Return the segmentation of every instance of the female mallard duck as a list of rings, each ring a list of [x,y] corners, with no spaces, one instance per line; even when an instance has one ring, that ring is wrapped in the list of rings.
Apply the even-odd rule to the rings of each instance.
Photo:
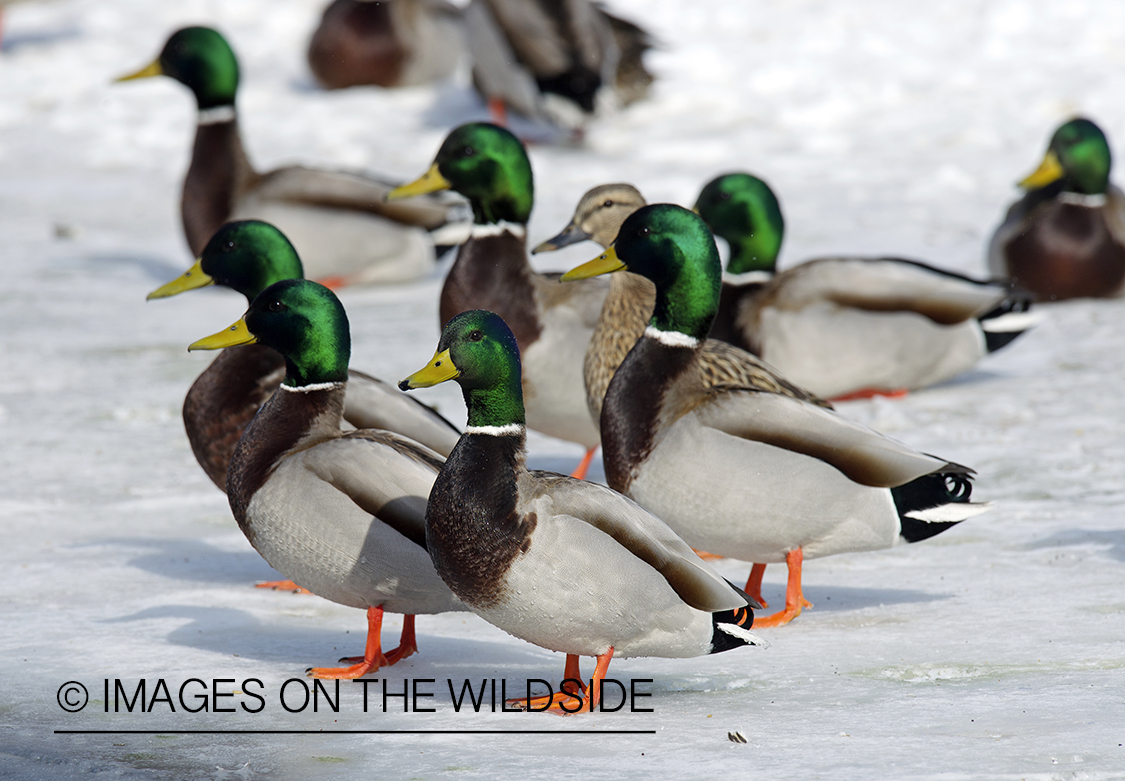
[[[881,394],[897,394],[941,382],[969,369],[987,353],[1003,347],[1035,322],[1025,296],[1014,294],[1003,284],[973,279],[910,260],[891,258],[830,257],[808,261],[780,273],[774,272],[785,226],[776,197],[765,182],[748,174],[738,173],[718,177],[704,187],[694,207],[712,229],[729,243],[731,252],[715,325],[711,335],[754,352],[796,384],[829,399]]]
[[[604,401],[601,423],[607,483],[662,518],[693,547],[754,562],[787,562],[790,574],[785,609],[758,622],[764,627],[785,623],[800,613],[803,602],[800,585],[802,558],[882,548],[926,538],[986,509],[969,502],[971,469],[917,452],[809,401],[751,388],[708,388],[701,379],[700,351],[718,307],[721,273],[717,249],[707,225],[696,215],[675,205],[659,204],[642,208],[625,221],[615,242],[604,255],[564,275],[563,279],[582,278],[625,268],[649,278],[656,286],[656,303],[647,329],[612,378]]]
[[[311,39],[307,56],[309,66],[317,80],[327,89],[338,89],[361,85],[375,85],[388,88],[425,84],[450,75],[457,66],[464,46],[458,9],[443,0],[334,0],[327,7]]]
[[[263,403],[274,394],[285,375],[285,361],[279,352],[264,344],[258,343],[225,349],[194,382],[184,400],[183,415],[187,436],[199,464],[220,490],[225,490],[229,461],[243,431]],[[226,286],[246,296],[248,306],[264,289],[281,280],[304,278],[300,257],[283,233],[274,226],[260,221],[241,221],[224,224],[206,245],[197,263],[180,277],[150,293],[148,300],[162,298],[210,285]],[[401,393],[383,381],[351,369],[344,405],[343,419],[356,428],[379,428],[409,437],[446,457],[459,438],[460,431],[434,410]]]
[[[539,119],[568,130],[579,130],[604,102],[626,105],[645,96],[654,77],[643,66],[643,53],[653,45],[646,31],[632,23],[612,16],[588,0],[567,0],[551,2],[544,0],[473,0],[464,12],[468,48],[471,56],[474,86],[488,102],[495,117],[502,123],[506,107],[531,119]]]
[[[257,217],[279,226],[299,250],[308,276],[337,285],[414,280],[432,271],[436,254],[428,231],[447,223],[448,208],[432,200],[415,208],[387,206],[383,198],[393,185],[359,173],[290,166],[259,175],[251,166],[242,144],[234,105],[240,72],[233,51],[220,33],[207,27],[187,27],[172,34],[155,62],[119,81],[167,74],[192,90],[200,110],[191,163],[184,182],[181,209],[186,240],[196,257],[213,234],[225,221]]]
[[[613,656],[694,657],[759,642],[748,630],[754,620],[749,599],[711,570],[660,520],[609,488],[555,474],[527,470],[519,350],[514,334],[497,314],[483,311],[467,311],[446,324],[431,364],[399,383],[403,389],[426,387],[453,379],[461,386],[468,410],[468,427],[433,485],[426,512],[426,544],[439,575],[473,612],[516,637],[568,655],[565,677],[578,683],[577,655],[598,657],[589,698],[572,689],[527,707],[571,712],[594,710],[608,663]]]
[[[600,421],[603,398],[613,374],[644,331],[655,304],[655,288],[651,281],[638,274],[622,271],[611,276],[609,291],[585,355],[584,374],[588,408],[594,421]],[[640,192],[629,184],[608,184],[592,188],[581,198],[571,221],[558,235],[538,245],[531,253],[550,251],[586,240],[592,240],[604,247],[609,247],[625,218],[647,204]],[[701,347],[700,366],[704,383],[709,387],[747,387],[794,396],[830,408],[830,404],[794,386],[753,355],[730,344],[713,339],[706,339]]]
[[[507,130],[484,122],[457,127],[444,141],[430,170],[415,182],[395,189],[389,197],[396,199],[452,188],[469,199],[475,219],[471,238],[461,245],[442,289],[439,316],[443,327],[457,314],[470,309],[487,309],[500,315],[514,330],[524,361],[523,380],[529,426],[541,432],[586,446],[587,454],[574,476],[582,476],[599,441],[598,429],[586,409],[582,369],[585,353],[609,286],[585,284],[572,290],[559,283],[557,274],[538,274],[531,269],[526,248],[526,228],[533,202],[533,181],[530,163],[522,143]]]
[[[364,658],[348,668],[312,668],[310,675],[325,678],[356,678],[409,655],[416,650],[413,615],[466,609],[438,577],[426,549],[424,518],[426,499],[443,461],[435,454],[392,432],[377,430],[340,431],[345,393],[349,380],[350,335],[346,314],[333,292],[312,281],[292,279],[276,282],[256,297],[244,317],[226,329],[192,344],[188,350],[225,348],[260,343],[278,351],[285,359],[286,378],[246,428],[233,455],[227,477],[227,494],[234,516],[249,541],[271,566],[325,599],[368,611],[369,630]],[[383,655],[380,636],[383,611],[405,614],[401,645]]]
[[[1004,221],[992,237],[988,253],[991,273],[1011,278],[1013,283],[1036,294],[1042,300],[1058,300],[1077,297],[1113,297],[1125,293],[1125,193],[1109,183],[1112,156],[1103,131],[1090,120],[1081,118],[1065,123],[1055,131],[1041,166],[1019,184],[1028,194],[1010,207]]]

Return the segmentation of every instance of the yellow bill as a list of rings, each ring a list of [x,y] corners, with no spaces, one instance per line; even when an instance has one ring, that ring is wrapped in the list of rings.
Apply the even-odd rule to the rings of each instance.
[[[617,256],[615,245],[611,245],[603,254],[563,274],[561,278],[562,282],[589,278],[628,268]]]
[[[1065,172],[1054,151],[1048,151],[1038,169],[1017,184],[1024,190],[1032,190],[1041,188],[1062,178]]]
[[[205,337],[189,345],[188,351],[201,350],[211,350],[240,345],[257,343],[257,337],[250,333],[244,319],[240,319],[226,329],[210,336]]]
[[[154,77],[164,75],[164,74],[159,58],[143,68],[133,73],[119,77],[114,81],[121,82],[131,80]]]
[[[426,173],[413,182],[395,188],[386,195],[386,201],[398,200],[448,189],[452,187],[451,183],[442,176],[438,169],[438,164],[435,162]]]
[[[448,349],[436,353],[427,366],[399,382],[399,389],[404,390],[431,387],[446,381],[454,379],[461,373],[454,365]]]
[[[214,279],[205,273],[201,267],[201,259],[197,261],[191,268],[178,278],[160,287],[148,294],[145,300],[151,300],[174,296],[180,293],[214,284]]]

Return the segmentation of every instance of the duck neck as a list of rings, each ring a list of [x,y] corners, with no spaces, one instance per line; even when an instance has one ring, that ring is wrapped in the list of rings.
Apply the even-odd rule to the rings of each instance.
[[[767,225],[758,228],[753,234],[733,238],[728,241],[731,253],[725,270],[731,274],[743,274],[747,272],[757,271],[774,272],[781,244],[782,237],[780,232]]]
[[[240,196],[251,187],[256,177],[242,145],[237,119],[233,105],[225,105],[201,110],[193,147],[191,163],[184,181],[181,206],[184,229],[191,251],[198,256],[217,229],[229,219]]]

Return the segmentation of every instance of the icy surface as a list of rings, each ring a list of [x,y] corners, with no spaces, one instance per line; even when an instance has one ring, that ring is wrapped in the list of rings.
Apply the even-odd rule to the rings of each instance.
[[[262,169],[291,160],[366,167],[405,178],[424,172],[447,129],[484,113],[461,81],[429,89],[324,93],[313,90],[302,53],[322,0],[180,0],[176,2],[57,0],[7,8],[0,64],[0,478],[0,617],[0,778],[282,779],[568,777],[1023,779],[1125,778],[1125,362],[1125,306],[1116,300],[1050,306],[1047,323],[957,381],[900,400],[851,403],[846,412],[908,443],[979,470],[975,497],[996,501],[995,510],[918,546],[806,562],[806,594],[816,606],[786,628],[761,631],[773,644],[695,660],[615,660],[610,677],[636,680],[654,713],[609,713],[582,717],[454,712],[445,680],[506,679],[510,694],[530,678],[559,679],[564,660],[462,614],[418,619],[420,654],[378,674],[365,715],[360,684],[343,684],[340,713],[285,712],[276,697],[283,682],[363,648],[363,614],[313,598],[252,590],[249,583],[273,576],[233,524],[226,504],[192,459],[178,416],[183,393],[211,356],[185,353],[185,345],[239,317],[242,299],[222,290],[146,304],[144,294],[188,267],[178,221],[178,188],[187,163],[194,108],[187,91],[168,79],[111,86],[111,78],[147,63],[179,24],[212,23],[228,34],[243,63],[242,122],[250,153]],[[665,45],[650,60],[660,79],[651,100],[593,126],[583,149],[534,148],[538,193],[529,238],[539,242],[563,226],[582,191],[603,181],[632,181],[652,200],[691,201],[704,180],[743,167],[765,176],[780,193],[790,230],[782,264],[827,251],[894,252],[982,274],[982,247],[1015,191],[1011,183],[1035,167],[1054,125],[1080,111],[1099,120],[1120,152],[1125,124],[1125,5],[1115,2],[903,2],[613,0],[612,8],[649,26]],[[417,285],[343,293],[353,326],[354,366],[394,380],[421,366],[436,345],[437,275]],[[102,680],[178,684],[192,678],[262,679],[267,704],[261,713],[104,712]],[[59,735],[57,730],[561,730],[548,735]],[[403,713],[400,699],[382,713],[381,686],[425,677],[436,713]],[[535,466],[570,471],[580,448],[540,437],[531,441]],[[61,711],[55,692],[71,679],[87,685],[92,702],[80,714]],[[568,268],[595,251],[591,244],[536,261],[543,268]],[[427,393],[455,421],[465,418],[455,387]],[[781,602],[784,572],[771,566],[765,597]],[[740,582],[749,565],[723,560],[720,571]],[[568,734],[579,730],[656,730],[655,734]],[[401,624],[388,617],[388,645]]]

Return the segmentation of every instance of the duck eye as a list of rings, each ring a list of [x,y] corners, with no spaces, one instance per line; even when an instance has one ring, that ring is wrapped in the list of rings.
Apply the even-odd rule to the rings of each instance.
[[[267,307],[269,311],[274,312],[280,312],[285,310],[285,305],[280,301],[275,299],[270,302]]]
[[[222,244],[221,251],[224,252],[228,252],[232,251],[235,247],[235,243],[233,240],[229,240]]]
[[[649,227],[643,226],[637,230],[636,236],[643,237],[649,235],[651,231]]]
[[[468,334],[469,341],[476,342],[480,341],[484,338],[484,334],[480,329],[475,329]]]
[[[730,192],[726,191],[720,191],[719,196],[720,201],[729,201],[732,197]]]
[[[472,146],[467,146],[463,148],[462,153],[463,157],[470,157],[474,155],[475,151]]]
[[[607,199],[603,204],[603,208],[609,208],[613,206],[614,204],[612,200],[611,199]]]

